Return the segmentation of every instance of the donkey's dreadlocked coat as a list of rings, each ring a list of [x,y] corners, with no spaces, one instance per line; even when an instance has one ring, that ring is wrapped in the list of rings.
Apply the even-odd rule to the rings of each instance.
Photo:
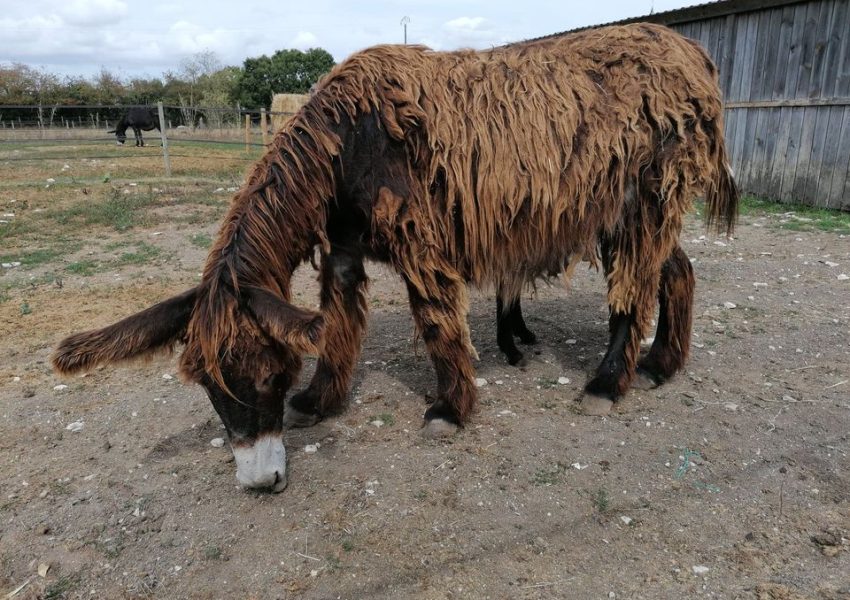
[[[336,67],[320,84],[310,102],[284,127],[249,179],[249,186],[238,196],[208,264],[203,282],[212,288],[192,320],[189,344],[197,344],[206,370],[215,373],[218,355],[235,340],[237,299],[217,286],[223,281],[269,288],[288,299],[288,274],[317,241],[327,246],[328,218],[343,203],[371,207],[365,252],[391,261],[409,284],[421,334],[442,330],[435,344],[459,338],[468,346],[464,280],[480,286],[496,283],[510,296],[516,296],[525,280],[560,271],[570,256],[594,256],[602,244],[612,313],[632,315],[637,335],[630,335],[627,373],[616,382],[615,395],[627,390],[639,343],[652,318],[663,263],[674,253],[683,218],[696,194],[705,194],[708,220],[731,228],[737,199],[727,166],[722,131],[722,109],[714,64],[698,45],[662,27],[647,24],[592,30],[557,39],[481,52],[433,52],[423,47],[378,46],[356,54]],[[369,158],[371,170],[352,183],[347,173],[344,134],[375,118],[388,138],[383,152]],[[325,348],[333,363],[347,365],[356,353],[366,305],[361,301],[357,312],[324,313],[326,320],[344,319],[334,330],[358,330],[347,342]],[[347,387],[347,376],[333,379],[334,404]],[[677,340],[679,354],[687,354],[686,339]],[[460,420],[464,420],[470,403],[461,403]],[[464,377],[472,372],[460,359]]]
[[[253,402],[250,381],[261,382],[285,372],[287,388],[300,366],[300,352],[319,351],[319,364],[309,387],[289,400],[286,420],[301,425],[341,406],[347,391],[366,319],[364,256],[390,262],[405,280],[416,325],[433,359],[438,377],[438,398],[425,415],[430,424],[463,424],[475,401],[467,314],[466,283],[495,286],[510,301],[530,279],[560,272],[571,257],[601,257],[608,283],[611,339],[608,351],[588,390],[616,398],[627,390],[635,374],[640,339],[646,335],[659,297],[661,309],[654,345],[639,366],[658,382],[675,373],[687,358],[694,281],[690,263],[677,244],[683,218],[697,194],[705,195],[707,221],[731,231],[738,198],[727,164],[716,70],[706,53],[694,43],[661,26],[640,24],[591,30],[559,38],[484,51],[436,52],[414,46],[379,46],[359,52],[334,68],[320,83],[308,103],[284,126],[235,199],[207,262],[201,284],[189,298],[189,320],[175,332],[187,342],[181,362],[183,373],[206,386],[218,409],[228,389],[241,403]],[[323,251],[321,316],[289,306],[291,273],[319,244]],[[121,357],[97,352],[75,355],[73,344],[66,342],[57,353],[56,365],[65,370]]]

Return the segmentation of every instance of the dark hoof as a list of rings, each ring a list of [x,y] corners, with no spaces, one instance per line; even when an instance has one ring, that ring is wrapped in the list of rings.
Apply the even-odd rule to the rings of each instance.
[[[458,425],[449,421],[439,418],[426,421],[420,432],[422,436],[428,439],[438,439],[452,437],[458,431]]]
[[[643,391],[648,391],[657,388],[664,382],[662,378],[654,375],[649,371],[639,366],[636,368],[636,375],[632,383],[632,388]]]
[[[282,420],[283,427],[287,429],[292,428],[301,428],[310,427],[321,421],[321,415],[317,413],[308,413],[302,412],[288,404],[287,403]]]
[[[522,344],[532,345],[537,343],[536,335],[532,332],[528,330],[517,333],[517,336]]]
[[[608,398],[598,396],[591,394],[585,394],[581,400],[580,409],[583,414],[590,416],[607,416],[613,408],[614,402]]]
[[[508,364],[522,368],[528,366],[528,361],[524,355],[524,354],[520,352],[516,352],[515,354],[511,354],[506,356]]]
[[[588,394],[613,401],[617,400],[616,380],[611,377],[605,377],[598,375],[585,385],[585,392]]]

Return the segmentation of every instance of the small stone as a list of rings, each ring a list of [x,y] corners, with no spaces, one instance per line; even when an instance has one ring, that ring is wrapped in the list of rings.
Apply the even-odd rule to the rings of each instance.
[[[724,408],[729,411],[735,411],[738,409],[738,405],[734,403],[730,402],[728,402],[724,404]]]
[[[495,383],[497,385],[503,385],[503,380],[496,380]]]
[[[310,571],[310,576],[314,578],[318,576],[319,572],[319,571],[314,569]]]
[[[320,445],[316,444],[307,444],[304,448],[304,452],[308,454],[312,454],[317,452]]]
[[[374,426],[379,428],[384,426],[385,425],[384,421],[380,419],[377,419],[370,422],[370,424]]]
[[[768,285],[767,283],[761,282],[753,282],[752,286],[753,285],[755,287],[767,287]]]
[[[562,385],[566,385],[570,383],[570,379],[566,377],[562,376],[557,379],[558,384]]]
[[[571,464],[571,467],[577,470],[581,470],[585,469],[589,466],[588,464],[582,465],[578,462]]]
[[[723,306],[727,309],[735,309],[737,305],[734,303],[727,301],[728,302],[724,302]]]
[[[65,429],[72,432],[79,432],[83,430],[84,426],[83,421],[76,421],[67,425]]]
[[[709,572],[709,567],[701,565],[694,565],[696,566],[692,566],[692,570],[695,575],[703,575]]]
[[[162,379],[165,380],[172,380],[173,378],[173,376],[167,373],[162,375]]]
[[[174,571],[177,572],[181,571],[183,566],[177,565],[174,566]]]
[[[487,379],[481,378],[477,378],[476,377],[475,382],[476,387],[482,387],[486,386],[488,383]]]
[[[68,389],[68,386],[64,384],[60,384],[53,387],[54,392],[55,391],[62,391]]]
[[[834,267],[839,266],[839,263],[837,263],[829,261],[824,261],[824,264],[829,267]]]
[[[40,563],[37,568],[37,572],[40,577],[45,578],[50,568],[50,564],[48,563]]]
[[[573,345],[577,343],[577,340],[575,339],[567,339],[565,343],[569,345]]]
[[[624,515],[622,515],[621,517],[620,515],[620,520],[626,525],[630,525],[633,520],[632,518]]]
[[[46,181],[49,184],[55,183],[56,180],[53,178],[47,178]]]
[[[788,402],[793,403],[797,402],[797,399],[789,395],[783,395],[782,399],[784,402]]]
[[[842,281],[850,279],[850,275],[849,277],[847,274],[842,273],[837,276],[838,281]]]
[[[210,442],[210,445],[216,448],[220,448],[223,447],[225,442],[223,438],[219,437],[215,437],[217,438],[213,438]]]

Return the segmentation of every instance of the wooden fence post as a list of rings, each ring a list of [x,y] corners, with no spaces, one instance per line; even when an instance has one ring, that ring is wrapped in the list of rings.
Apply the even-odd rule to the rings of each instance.
[[[245,151],[247,154],[250,150],[250,114],[245,114],[244,136],[245,142]]]
[[[261,120],[262,140],[264,146],[268,145],[267,118],[267,113],[264,107],[260,109],[261,111]]]
[[[159,121],[161,126],[160,133],[162,144],[165,173],[167,177],[171,177],[171,168],[168,150],[168,142],[166,132],[163,103],[160,101],[158,104],[158,111]]]

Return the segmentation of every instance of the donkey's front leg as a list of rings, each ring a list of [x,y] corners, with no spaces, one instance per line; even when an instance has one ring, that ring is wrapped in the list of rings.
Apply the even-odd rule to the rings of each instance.
[[[368,308],[366,294],[368,282],[363,263],[362,253],[355,248],[333,246],[330,254],[323,257],[320,276],[321,286],[321,310],[325,325],[324,343],[313,378],[306,389],[294,395],[287,403],[284,416],[284,425],[288,427],[304,427],[313,425],[324,416],[338,411],[343,405],[347,396],[356,362],[360,352],[362,335],[365,327]]]
[[[444,437],[452,434],[467,421],[475,403],[474,369],[471,361],[469,331],[466,319],[468,307],[465,282],[455,273],[436,273],[431,277],[423,277],[416,286],[408,279],[408,289],[411,308],[418,331],[426,345],[437,374],[437,398],[424,414],[425,422],[423,433],[426,437]],[[421,285],[423,280],[431,281],[432,285]]]

